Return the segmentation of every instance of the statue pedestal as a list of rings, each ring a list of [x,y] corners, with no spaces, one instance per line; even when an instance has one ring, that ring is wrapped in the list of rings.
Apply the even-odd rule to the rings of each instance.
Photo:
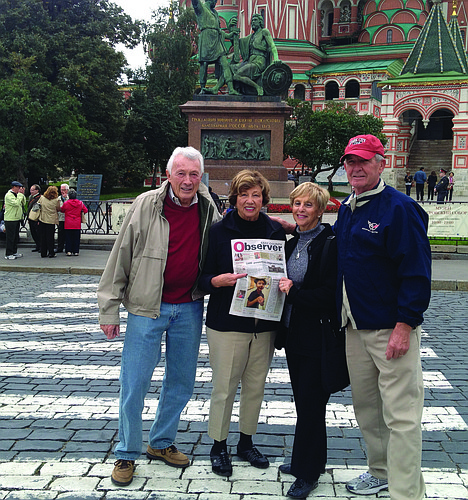
[[[202,152],[205,159],[205,170],[209,175],[209,183],[215,192],[221,195],[227,195],[230,183],[235,174],[244,169],[258,170],[268,179],[271,189],[271,196],[286,198],[294,187],[294,183],[287,180],[287,171],[283,165],[284,121],[289,118],[292,108],[276,97],[220,96],[194,96],[194,101],[189,101],[180,107],[183,113],[187,115],[189,135],[188,144]]]

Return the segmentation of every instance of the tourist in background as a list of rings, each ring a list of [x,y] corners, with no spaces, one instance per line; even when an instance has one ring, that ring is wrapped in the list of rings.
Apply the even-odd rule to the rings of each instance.
[[[424,188],[427,178],[427,176],[424,170],[424,167],[422,167],[415,173],[414,177],[414,181],[416,185],[416,200],[419,201],[423,201],[424,197]]]
[[[67,256],[79,256],[81,230],[81,214],[89,212],[84,203],[77,199],[77,192],[73,189],[68,190],[68,198],[61,207],[60,210],[65,216],[64,224],[65,234],[65,250]]]
[[[409,196],[411,195],[411,190],[413,183],[413,176],[411,175],[409,170],[407,170],[404,180],[405,184],[406,191],[406,195]]]
[[[65,244],[65,229],[64,224],[65,218],[65,214],[59,211],[58,216],[59,221],[57,233],[57,253],[63,252]],[[69,188],[68,184],[61,184],[60,189],[60,207],[69,199],[68,194]]]
[[[40,223],[41,245],[41,257],[47,257],[51,258],[56,257],[54,250],[54,242],[55,228],[58,223],[58,212],[60,209],[60,203],[57,186],[49,186],[43,195],[40,197],[39,202],[41,206],[39,218]]]
[[[437,194],[437,204],[443,204],[447,197],[448,188],[449,184],[449,180],[447,176],[447,170],[441,168],[439,174],[440,178],[434,190]]]
[[[437,175],[435,171],[433,170],[427,179],[428,189],[428,201],[434,199],[434,193],[435,187],[437,183]]]
[[[40,186],[35,184],[30,187],[30,195],[28,200],[27,215],[30,231],[35,244],[35,248],[33,248],[32,252],[39,252],[41,245],[39,221],[38,219],[32,221],[29,217],[30,212],[36,203],[38,203],[41,195]]]
[[[11,183],[11,188],[6,194],[4,200],[4,219],[6,238],[6,250],[5,259],[12,260],[23,257],[22,253],[18,253],[19,233],[21,224],[26,206],[26,199],[24,195],[24,188],[22,184],[16,180]]]
[[[447,191],[448,201],[452,202],[454,183],[454,173],[452,172],[450,172],[448,177],[449,185],[448,183]]]

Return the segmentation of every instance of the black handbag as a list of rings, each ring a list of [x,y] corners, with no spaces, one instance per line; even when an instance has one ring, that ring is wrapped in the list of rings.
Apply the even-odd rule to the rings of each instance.
[[[350,382],[346,358],[345,341],[345,328],[338,328],[333,326],[332,321],[328,318],[320,319],[321,327],[322,343],[321,364],[322,386],[327,393],[333,393],[338,392],[346,388]]]
[[[322,386],[325,391],[331,394],[345,389],[350,383],[349,375],[346,358],[345,337],[345,328],[341,328],[333,321],[328,317],[320,318],[322,343],[321,364]],[[334,236],[330,236],[325,243],[322,253],[320,267],[320,274],[324,273],[326,261],[330,244]]]

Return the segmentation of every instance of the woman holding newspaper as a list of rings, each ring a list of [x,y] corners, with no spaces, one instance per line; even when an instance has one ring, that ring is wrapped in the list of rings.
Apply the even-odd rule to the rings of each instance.
[[[213,473],[226,477],[232,475],[232,466],[227,447],[227,441],[233,405],[239,382],[241,383],[239,419],[240,438],[236,449],[238,457],[249,462],[252,466],[262,469],[269,467],[269,460],[253,445],[252,436],[256,431],[263,397],[266,378],[274,351],[274,339],[279,323],[257,318],[258,310],[254,308],[248,310],[252,315],[235,315],[230,313],[237,281],[245,282],[244,290],[238,290],[234,300],[246,306],[250,296],[249,286],[258,288],[251,277],[244,273],[234,273],[233,259],[243,261],[242,252],[232,253],[232,241],[238,241],[240,251],[246,248],[252,240],[281,241],[280,247],[284,246],[285,234],[280,224],[272,220],[260,211],[269,201],[269,183],[258,171],[243,170],[236,175],[230,185],[229,202],[237,209],[227,213],[226,218],[211,227],[208,252],[204,269],[200,279],[200,287],[210,293],[206,322],[206,327],[213,384],[210,407],[208,433],[214,442],[210,455]],[[262,276],[255,276],[256,282],[271,283]],[[262,292],[268,302],[265,286]],[[273,242],[264,246],[276,247]]]
[[[275,344],[277,348],[285,347],[288,366],[296,406],[297,418],[291,464],[283,464],[278,468],[282,473],[295,475],[296,479],[287,493],[291,498],[306,498],[309,493],[317,487],[320,474],[324,472],[327,459],[327,442],[325,416],[326,407],[330,394],[322,382],[321,358],[322,348],[321,336],[322,328],[321,319],[325,318],[336,320],[335,294],[337,274],[337,251],[336,242],[330,225],[321,223],[321,218],[329,199],[329,192],[315,184],[308,182],[300,185],[291,192],[290,199],[294,219],[297,225],[294,237],[287,242],[286,247],[287,273],[289,278],[280,278],[280,290],[287,294],[282,321],[286,337],[279,335]]]

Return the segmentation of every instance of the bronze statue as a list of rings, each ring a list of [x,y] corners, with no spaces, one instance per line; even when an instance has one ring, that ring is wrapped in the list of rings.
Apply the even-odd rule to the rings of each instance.
[[[213,93],[213,91],[206,88],[208,65],[214,63],[216,66],[216,72],[222,76],[227,85],[229,90],[229,94],[239,94],[233,87],[232,74],[229,65],[224,44],[225,34],[220,27],[219,16],[215,8],[217,0],[208,0],[204,3],[199,0],[192,0],[192,4],[196,13],[198,26],[200,30],[199,41],[198,40],[200,71],[199,76],[201,93]]]
[[[275,66],[281,66],[282,62],[278,59],[278,53],[271,34],[267,28],[264,28],[264,22],[263,17],[259,14],[254,14],[251,19],[252,34],[239,40],[240,44],[240,50],[243,61],[233,71],[233,79],[254,88],[259,96],[264,94],[263,85],[259,81],[264,71],[269,65],[272,57]]]

